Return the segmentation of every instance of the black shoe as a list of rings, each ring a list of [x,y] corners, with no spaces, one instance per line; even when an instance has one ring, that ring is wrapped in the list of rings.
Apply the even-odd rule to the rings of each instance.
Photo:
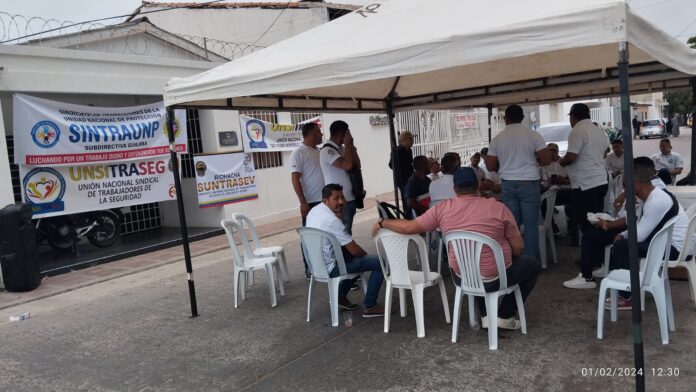
[[[305,270],[305,276],[307,280],[310,280],[312,276],[312,274],[308,271],[310,270]]]
[[[354,310],[360,308],[360,306],[356,304],[351,303],[347,298],[343,298],[338,301],[338,303],[339,307],[345,310]]]

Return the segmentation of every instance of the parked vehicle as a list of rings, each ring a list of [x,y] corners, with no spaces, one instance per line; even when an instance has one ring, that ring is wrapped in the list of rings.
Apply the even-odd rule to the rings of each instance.
[[[645,139],[653,137],[661,138],[666,137],[667,133],[666,127],[666,123],[664,119],[653,119],[642,121],[640,125],[639,135],[640,139]]]
[[[547,144],[554,143],[559,146],[559,155],[563,157],[566,153],[568,144],[568,138],[572,128],[570,124],[565,122],[555,122],[540,126],[536,129],[542,136]]]
[[[111,210],[103,210],[82,213],[37,219],[36,224],[38,239],[39,243],[46,239],[51,247],[59,251],[72,250],[74,254],[79,254],[77,246],[81,238],[85,237],[93,246],[104,248],[110,246],[120,238],[120,214]]]

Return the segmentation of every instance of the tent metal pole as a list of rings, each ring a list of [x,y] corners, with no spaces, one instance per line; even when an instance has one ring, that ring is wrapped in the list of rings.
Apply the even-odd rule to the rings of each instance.
[[[692,94],[692,100],[693,104],[692,113],[692,124],[691,128],[692,132],[691,153],[691,168],[689,176],[689,185],[696,185],[696,123],[696,77],[691,77],[690,82]]]
[[[388,119],[390,134],[390,138],[392,165],[393,182],[394,186],[394,191],[395,205],[400,209],[400,200],[398,192],[398,179],[397,174],[400,167],[399,155],[396,149],[397,147],[397,142],[395,126],[394,121],[394,115],[392,103],[392,99],[388,98],[386,101],[386,111]]]
[[[619,46],[618,57],[620,96],[622,120],[622,136],[624,147],[624,176],[625,186],[628,236],[628,246],[630,273],[632,308],[633,339],[634,349],[634,363],[636,371],[635,380],[636,391],[641,392],[645,391],[643,341],[641,323],[640,286],[639,275],[639,263],[637,249],[636,205],[635,200],[633,164],[633,136],[631,126],[628,62],[629,56],[627,42],[620,42]]]
[[[493,104],[488,102],[487,106],[487,110],[488,128],[488,140],[489,144],[491,143],[492,139],[492,112]]]
[[[175,135],[175,122],[173,109],[168,107],[167,109],[167,122],[168,136],[170,144],[170,150],[174,181],[177,199],[177,203],[182,239],[182,243],[184,250],[185,265],[186,269],[191,309],[191,318],[198,317],[197,306],[190,251],[189,244],[189,240],[183,201],[183,195],[178,161],[176,152]]]

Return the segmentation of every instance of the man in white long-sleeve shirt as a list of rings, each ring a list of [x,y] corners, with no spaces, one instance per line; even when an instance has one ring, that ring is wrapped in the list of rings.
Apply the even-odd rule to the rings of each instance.
[[[685,243],[688,224],[688,217],[683,208],[671,194],[664,190],[656,187],[652,184],[653,171],[646,167],[634,165],[634,188],[636,196],[642,201],[643,207],[637,223],[637,247],[639,257],[644,257],[647,253],[650,242],[655,234],[661,229],[668,220],[678,217],[674,227],[669,258],[672,260],[676,259]],[[629,265],[627,231],[623,231],[616,236],[613,246],[611,269],[628,269]],[[618,303],[620,309],[629,309],[631,305],[630,292],[621,291]]]

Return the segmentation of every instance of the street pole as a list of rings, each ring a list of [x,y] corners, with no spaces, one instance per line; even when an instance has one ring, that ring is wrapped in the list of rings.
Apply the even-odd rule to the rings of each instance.
[[[392,99],[388,98],[386,101],[386,110],[390,133],[390,137],[392,169],[394,189],[395,205],[400,209],[400,198],[398,192],[398,179],[397,175],[399,168],[400,170],[399,155],[397,149],[397,141],[394,120],[394,116],[392,103]]]
[[[488,141],[490,145],[490,143],[492,139],[492,109],[493,107],[492,103],[488,103],[487,106],[488,129]]]
[[[175,185],[180,225],[185,261],[191,310],[191,318],[198,317],[197,306],[190,251],[188,235],[183,198],[182,188],[180,178],[180,173],[176,151],[175,134],[175,122],[173,109],[167,106],[166,113],[167,117],[168,135],[170,146],[170,152]]]
[[[643,337],[642,338],[639,267],[637,248],[636,204],[635,200],[633,164],[633,135],[631,127],[630,100],[628,66],[629,55],[627,42],[620,42],[619,47],[619,59],[618,63],[622,125],[622,136],[624,147],[624,160],[625,200],[627,217],[628,239],[628,245],[632,306],[632,316],[634,355],[635,381],[636,392],[645,392]]]

